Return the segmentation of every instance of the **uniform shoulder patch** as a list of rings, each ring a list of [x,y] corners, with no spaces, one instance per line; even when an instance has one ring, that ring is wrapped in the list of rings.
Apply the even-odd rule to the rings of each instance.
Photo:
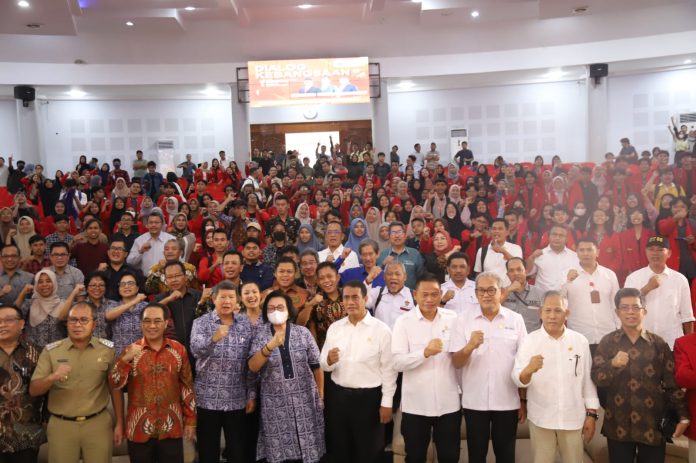
[[[59,340],[54,342],[53,342],[46,345],[45,348],[45,349],[49,351],[61,345],[63,341],[64,340]]]
[[[110,348],[113,348],[114,346],[114,342],[107,339],[101,338],[97,338],[100,343]]]

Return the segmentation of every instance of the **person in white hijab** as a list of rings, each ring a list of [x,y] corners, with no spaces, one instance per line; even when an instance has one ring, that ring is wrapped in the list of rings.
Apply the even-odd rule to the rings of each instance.
[[[295,218],[299,220],[301,224],[311,224],[312,219],[311,219],[309,206],[305,201],[299,205],[295,214]]]
[[[32,236],[36,235],[34,222],[32,218],[28,216],[22,216],[18,221],[18,225],[16,230],[16,234],[14,234],[13,239],[19,250],[21,259],[26,259],[31,258],[31,248],[29,241]]]

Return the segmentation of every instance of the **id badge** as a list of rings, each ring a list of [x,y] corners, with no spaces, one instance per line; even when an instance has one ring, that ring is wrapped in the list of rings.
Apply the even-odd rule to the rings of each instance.
[[[591,298],[591,303],[595,304],[599,304],[600,302],[600,295],[598,291],[597,290],[593,290],[590,294]]]

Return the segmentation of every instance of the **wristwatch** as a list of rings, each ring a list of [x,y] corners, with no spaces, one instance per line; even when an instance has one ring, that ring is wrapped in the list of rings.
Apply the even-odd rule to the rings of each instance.
[[[594,420],[598,420],[599,416],[598,414],[593,412],[587,411],[586,413],[586,417],[590,417],[594,419]]]

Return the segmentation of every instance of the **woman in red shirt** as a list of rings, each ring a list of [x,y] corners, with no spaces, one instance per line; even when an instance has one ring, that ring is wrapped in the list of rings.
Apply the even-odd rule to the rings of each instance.
[[[619,270],[617,274],[620,286],[623,286],[625,280],[628,275],[633,272],[648,265],[647,256],[645,252],[647,242],[650,237],[654,236],[654,232],[650,226],[646,210],[639,208],[628,210],[628,228],[618,234],[619,248]]]
[[[616,272],[619,270],[620,264],[619,260],[620,250],[618,238],[618,234],[613,234],[611,228],[608,226],[609,218],[604,210],[598,209],[593,212],[587,236],[591,238],[598,244],[599,254],[597,259],[599,264]]]

